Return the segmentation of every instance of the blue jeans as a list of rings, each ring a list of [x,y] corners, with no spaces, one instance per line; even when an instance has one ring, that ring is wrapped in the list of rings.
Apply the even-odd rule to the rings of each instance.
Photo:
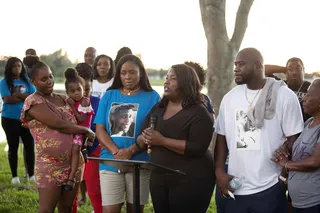
[[[228,199],[226,207],[226,213],[288,213],[287,197],[286,199],[285,189],[281,183],[278,183],[268,189],[261,192],[249,195],[236,195],[235,198],[237,200]]]
[[[216,207],[217,213],[225,213],[226,206],[228,201],[228,199],[224,197],[220,194],[220,191],[218,186],[216,183],[216,190],[215,195]],[[226,173],[228,170],[228,166],[226,163],[225,168]]]
[[[293,212],[296,213],[320,213],[320,205],[317,205],[312,207],[306,208],[301,209],[303,208],[293,208]]]

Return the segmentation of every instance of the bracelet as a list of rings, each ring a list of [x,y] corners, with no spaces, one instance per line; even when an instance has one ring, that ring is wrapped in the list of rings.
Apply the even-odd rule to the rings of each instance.
[[[68,179],[68,181],[75,183],[75,181],[71,179]]]
[[[119,150],[116,151],[112,153],[113,156],[117,154],[119,151]]]
[[[289,171],[287,167],[287,164],[291,161],[287,161],[284,166],[286,172],[289,173]]]

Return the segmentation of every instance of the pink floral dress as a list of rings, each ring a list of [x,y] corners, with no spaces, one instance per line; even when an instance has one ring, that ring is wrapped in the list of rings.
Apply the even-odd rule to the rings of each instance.
[[[60,107],[48,101],[38,94],[34,93],[27,97],[24,103],[21,116],[21,120],[24,126],[30,129],[30,131],[34,139],[36,148],[36,166],[35,170],[36,184],[38,188],[45,188],[59,186],[63,185],[67,182],[71,168],[71,151],[74,138],[74,135],[61,133],[56,130],[50,129],[49,127],[34,119],[30,121],[26,121],[26,112],[33,106],[39,104],[46,104],[53,113],[58,117],[73,123],[77,123],[73,111],[67,103],[67,96],[58,94],[53,94],[56,96],[61,98],[65,103],[65,105]],[[82,177],[83,159],[80,153],[80,163],[75,178],[75,182],[80,182]]]

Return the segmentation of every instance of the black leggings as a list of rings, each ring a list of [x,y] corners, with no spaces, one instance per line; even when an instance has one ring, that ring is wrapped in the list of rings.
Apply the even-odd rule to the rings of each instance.
[[[154,181],[150,178],[150,190],[155,213],[205,213],[210,203],[211,198],[214,188],[215,180],[194,180],[182,183],[169,184],[165,184],[161,183],[163,181]]]
[[[19,137],[21,137],[24,147],[26,154],[27,171],[29,176],[30,177],[34,175],[34,165],[35,161],[34,144],[33,138],[31,134],[30,133],[29,129],[22,127],[20,120],[2,117],[1,120],[2,126],[5,132],[9,149],[8,154],[8,158],[12,175],[12,177],[17,177],[18,154],[19,142]]]

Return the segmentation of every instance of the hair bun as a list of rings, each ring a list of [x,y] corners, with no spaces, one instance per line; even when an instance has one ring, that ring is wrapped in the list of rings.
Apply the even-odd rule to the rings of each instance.
[[[68,68],[65,72],[65,78],[68,79],[73,79],[77,77],[78,76],[78,72],[73,68]]]

